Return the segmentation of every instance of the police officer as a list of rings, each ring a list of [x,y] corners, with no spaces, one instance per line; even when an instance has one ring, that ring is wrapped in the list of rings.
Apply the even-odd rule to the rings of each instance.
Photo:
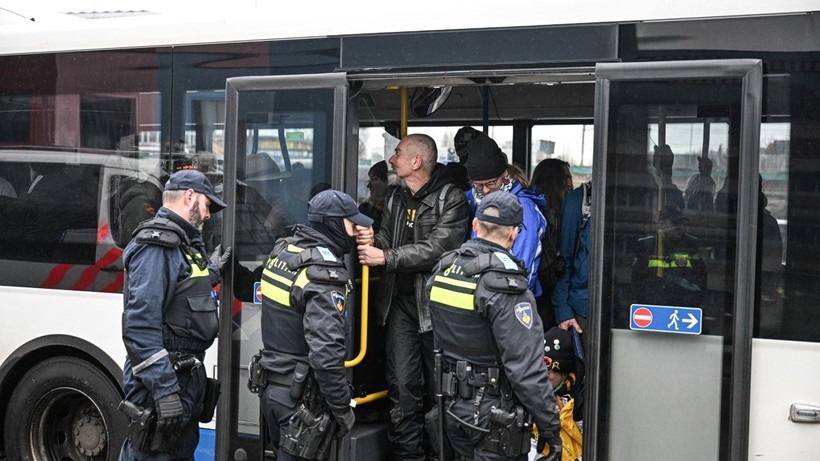
[[[260,361],[267,383],[260,397],[271,440],[278,449],[277,461],[311,459],[320,455],[307,447],[320,443],[310,434],[289,422],[296,412],[307,410],[311,415],[297,423],[307,427],[309,419],[317,420],[322,414],[330,416],[337,424],[341,436],[352,428],[354,417],[344,364],[345,354],[345,311],[351,284],[342,257],[355,249],[356,226],[370,228],[374,220],[360,213],[354,200],[347,194],[331,189],[316,194],[308,203],[308,226],[296,225],[294,236],[278,239],[262,272],[262,338],[264,347]]]
[[[211,288],[221,281],[220,269],[208,260],[201,234],[202,224],[226,205],[215,193],[210,182],[204,174],[195,170],[182,170],[171,175],[164,188],[163,205],[152,219],[146,220],[138,226],[124,252],[125,279],[122,336],[127,353],[123,379],[127,401],[120,408],[133,408],[146,416],[150,410],[156,417],[156,421],[145,427],[145,431],[131,432],[121,451],[120,460],[147,460],[192,459],[199,439],[198,423],[203,412],[206,384],[206,371],[201,365],[206,350],[216,338],[219,326],[216,297]],[[125,411],[133,419],[139,419],[138,413]]]
[[[668,205],[658,212],[658,230],[656,234],[639,239],[635,247],[635,257],[632,268],[632,284],[636,302],[646,304],[699,307],[703,305],[708,281],[706,265],[700,255],[700,239],[686,233],[687,218],[680,207],[676,205]]]
[[[479,460],[525,460],[530,449],[531,419],[539,429],[539,453],[548,443],[555,453],[560,450],[559,424],[553,392],[543,358],[543,332],[540,319],[535,312],[533,295],[527,288],[527,276],[523,264],[509,252],[523,221],[522,206],[514,195],[504,191],[496,191],[483,198],[472,223],[476,238],[463,244],[459,249],[445,255],[428,283],[435,340],[443,355],[439,381],[444,398],[443,408],[446,438],[460,459]]]

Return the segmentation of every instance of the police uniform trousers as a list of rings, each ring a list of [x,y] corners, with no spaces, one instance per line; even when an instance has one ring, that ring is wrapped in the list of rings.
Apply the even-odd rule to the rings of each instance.
[[[262,400],[261,404],[268,430],[268,435],[274,446],[276,454],[275,460],[280,461],[307,461],[306,458],[299,457],[286,452],[279,448],[281,435],[289,432],[290,419],[296,413],[302,403],[295,400],[290,397],[290,387],[273,383],[269,383],[260,395]]]
[[[167,444],[168,450],[160,452],[139,451],[133,448],[128,440],[124,443],[119,457],[119,461],[159,461],[194,460],[194,454],[199,442],[199,419],[204,407],[203,401],[207,382],[205,367],[200,366],[190,371],[177,373],[177,378],[180,388],[179,395],[183,410],[183,414],[181,418],[181,430],[178,438],[173,442]],[[143,407],[148,399],[148,390],[143,387],[133,400]],[[124,371],[124,381],[134,380],[130,366]]]
[[[518,461],[524,461],[528,460],[528,455],[524,454],[513,457],[505,456],[478,448],[485,434],[480,431],[470,428],[456,420],[450,414],[445,414],[445,434],[459,460],[488,461],[499,461],[503,460]],[[486,428],[490,426],[489,416],[492,406],[498,407],[502,404],[500,397],[490,396],[485,394],[479,405],[479,416],[477,422],[474,418],[475,409],[473,400],[467,400],[455,397],[456,401],[450,411],[461,419],[478,427]],[[448,398],[445,402],[445,408],[449,408],[454,398]]]
[[[424,460],[431,447],[424,426],[424,415],[433,405],[434,391],[433,344],[433,332],[420,333],[418,315],[414,294],[402,294],[395,298],[387,319],[386,348],[386,368],[389,400],[391,404],[390,421],[388,435],[393,451],[393,460],[399,461]]]

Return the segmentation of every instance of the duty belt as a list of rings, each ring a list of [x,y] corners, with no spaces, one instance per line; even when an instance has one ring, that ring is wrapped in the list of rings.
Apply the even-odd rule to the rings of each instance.
[[[446,362],[443,367],[442,378],[442,393],[448,397],[452,397],[456,395],[460,395],[464,398],[471,398],[466,396],[467,392],[472,395],[474,389],[483,388],[486,395],[495,396],[501,396],[507,383],[502,370],[498,367],[488,367],[474,366],[466,362],[460,361],[456,363]],[[469,388],[469,392],[465,391]]]
[[[293,384],[293,379],[294,373],[292,372],[285,374],[278,373],[270,371],[266,371],[266,379],[268,383],[272,383],[277,384],[284,386],[289,387]]]

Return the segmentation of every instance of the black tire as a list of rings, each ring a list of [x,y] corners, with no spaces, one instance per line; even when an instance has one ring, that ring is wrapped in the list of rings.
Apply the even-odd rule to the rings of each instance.
[[[73,357],[55,357],[40,362],[27,372],[16,387],[10,400],[5,418],[4,436],[7,459],[11,461],[84,461],[117,461],[127,430],[126,418],[116,410],[122,398],[119,388],[98,368],[84,360]]]

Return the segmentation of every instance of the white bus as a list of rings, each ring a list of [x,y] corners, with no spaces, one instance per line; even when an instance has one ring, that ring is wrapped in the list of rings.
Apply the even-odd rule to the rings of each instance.
[[[452,136],[465,124],[488,131],[513,162],[529,173],[545,157],[569,161],[575,184],[593,180],[591,264],[584,445],[585,460],[783,460],[820,458],[815,432],[820,428],[820,224],[820,167],[817,150],[820,127],[820,7],[814,0],[784,2],[684,2],[661,11],[655,3],[583,1],[558,5],[423,2],[389,12],[383,3],[262,5],[240,3],[181,17],[153,11],[63,14],[65,21],[3,19],[0,23],[0,179],[0,192],[13,190],[0,198],[0,443],[8,460],[115,460],[125,435],[126,418],[117,412],[125,354],[120,335],[122,263],[119,257],[135,224],[156,211],[163,180],[176,168],[197,168],[209,174],[229,206],[204,229],[208,246],[231,245],[240,264],[255,270],[291,224],[303,222],[310,191],[330,185],[365,201],[368,167],[391,156],[391,146],[405,131],[430,133],[438,143],[440,162],[455,161]],[[660,308],[697,308],[698,334],[635,325],[635,307],[657,305],[633,287],[634,241],[656,230],[653,152],[666,144],[674,154],[673,182],[682,191],[700,163],[709,158],[717,189],[706,205],[687,210],[690,234],[698,238],[708,277],[698,307],[670,303]],[[208,353],[208,373],[223,382],[216,423],[204,427],[197,459],[260,460],[270,448],[259,417],[258,398],[247,389],[247,364],[260,347],[259,308],[252,285],[229,273],[221,287],[220,341]],[[370,321],[364,361],[348,371],[358,401],[356,427],[340,446],[339,460],[389,460],[382,327]],[[360,352],[363,302],[350,314],[350,357]],[[31,183],[57,177],[45,199]]]

